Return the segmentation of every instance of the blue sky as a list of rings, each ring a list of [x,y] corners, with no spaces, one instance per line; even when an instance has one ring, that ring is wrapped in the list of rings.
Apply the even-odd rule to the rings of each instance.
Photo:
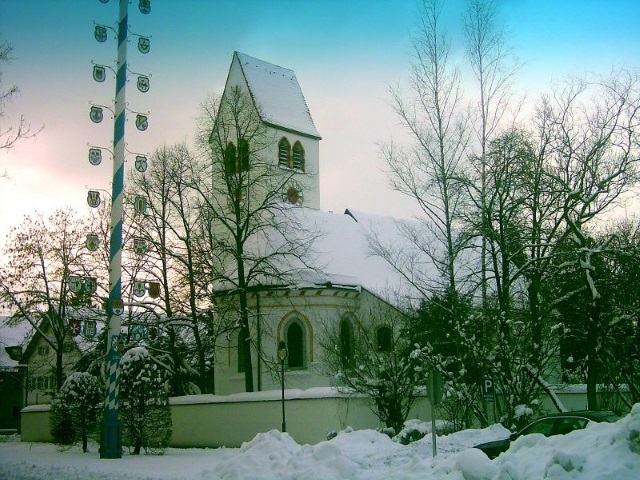
[[[129,69],[151,75],[151,90],[145,94],[138,93],[132,81],[126,93],[131,110],[150,113],[147,133],[136,132],[131,119],[127,124],[127,148],[133,152],[150,153],[164,143],[192,142],[199,105],[208,95],[222,90],[234,49],[295,71],[322,139],[320,146],[321,208],[340,212],[347,207],[376,213],[406,216],[412,205],[388,188],[377,143],[402,134],[389,104],[389,87],[407,78],[411,59],[411,37],[416,31],[418,1],[412,0],[152,0],[152,13],[145,17],[138,12],[136,0],[130,4],[130,25],[132,32],[151,36],[151,53],[143,57],[131,43],[129,47]],[[111,104],[114,93],[114,79],[98,84],[91,79],[92,62],[115,64],[116,40],[100,44],[93,39],[94,21],[114,26],[117,20],[118,0],[103,4],[96,0],[1,0],[0,5],[0,37],[13,43],[15,61],[2,65],[4,89],[15,83],[21,88],[1,120],[3,129],[23,114],[33,127],[45,126],[36,139],[22,142],[8,152],[0,152],[0,168],[7,169],[12,178],[0,181],[0,246],[8,226],[18,224],[24,214],[37,210],[44,212],[68,205],[85,214],[88,208],[85,200],[87,187],[108,189],[112,173],[109,161],[95,168],[87,162],[88,143],[108,147],[112,137],[112,123],[93,124],[89,121],[89,102]],[[527,93],[532,101],[556,79],[586,71],[606,73],[614,66],[640,67],[640,3],[636,0],[502,0],[500,15],[512,50],[524,64],[517,81],[518,93]],[[464,0],[445,1],[444,20],[453,49],[453,58],[465,66],[460,23]]]

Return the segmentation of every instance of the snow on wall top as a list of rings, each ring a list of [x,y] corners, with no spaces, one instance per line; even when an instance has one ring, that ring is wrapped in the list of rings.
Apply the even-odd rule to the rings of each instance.
[[[239,52],[233,53],[238,60],[249,89],[264,122],[316,138],[321,139],[320,135],[316,128],[295,73],[291,70],[260,60]]]

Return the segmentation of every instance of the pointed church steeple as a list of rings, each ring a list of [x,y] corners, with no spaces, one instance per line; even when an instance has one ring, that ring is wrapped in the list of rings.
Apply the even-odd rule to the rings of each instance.
[[[319,143],[321,137],[314,123],[309,109],[294,71],[286,68],[275,65],[239,52],[234,53],[225,88],[226,93],[231,87],[239,86],[249,94],[260,117],[275,141],[272,149],[265,150],[264,155],[269,156],[266,160],[274,162],[288,174],[293,173],[292,184],[282,195],[293,203],[301,203],[308,208],[320,209],[319,168]]]

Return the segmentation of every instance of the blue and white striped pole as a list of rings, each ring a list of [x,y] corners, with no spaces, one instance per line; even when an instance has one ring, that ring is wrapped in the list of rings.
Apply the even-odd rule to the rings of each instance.
[[[103,429],[100,450],[100,458],[122,458],[122,434],[118,414],[118,406],[119,386],[118,369],[120,361],[120,352],[118,348],[121,325],[120,312],[114,312],[114,307],[122,308],[121,291],[122,224],[123,220],[124,173],[125,95],[127,64],[128,0],[119,0],[118,47],[115,106],[114,141],[114,153],[112,193],[110,250],[109,281],[109,296],[107,308],[109,319],[107,351],[107,385]]]

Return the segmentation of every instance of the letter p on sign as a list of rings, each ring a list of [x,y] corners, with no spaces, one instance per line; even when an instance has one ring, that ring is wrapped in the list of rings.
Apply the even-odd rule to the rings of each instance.
[[[484,378],[482,382],[482,389],[483,399],[486,401],[495,401],[495,390],[493,380],[489,378]]]

